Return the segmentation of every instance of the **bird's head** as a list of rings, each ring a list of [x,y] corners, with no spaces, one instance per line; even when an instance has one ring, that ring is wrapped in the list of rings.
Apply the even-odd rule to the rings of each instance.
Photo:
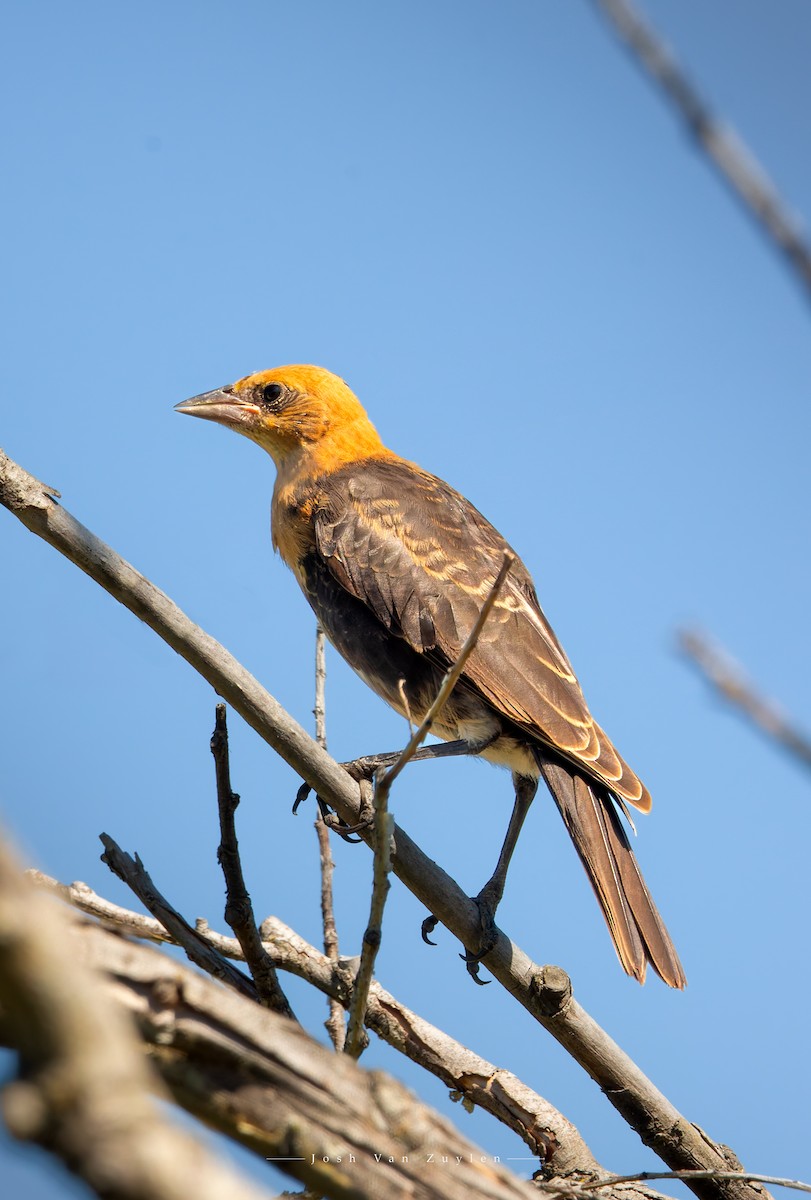
[[[357,398],[342,379],[325,369],[310,365],[290,365],[247,375],[234,383],[193,397],[177,405],[175,411],[215,421],[245,435],[263,447],[280,467],[307,457],[325,467],[359,459],[387,454],[378,435]]]

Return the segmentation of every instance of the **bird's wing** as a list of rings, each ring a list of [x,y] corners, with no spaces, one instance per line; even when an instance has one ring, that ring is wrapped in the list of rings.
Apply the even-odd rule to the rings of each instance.
[[[468,501],[442,481],[406,461],[372,460],[339,470],[325,481],[326,501],[314,515],[316,546],[337,583],[368,606],[386,628],[407,641],[413,649],[453,664],[473,626],[510,546]],[[532,581],[523,563],[517,558],[462,673],[498,712],[580,765],[623,798],[645,810],[651,805],[647,792],[591,716],[570,663],[540,608]]]

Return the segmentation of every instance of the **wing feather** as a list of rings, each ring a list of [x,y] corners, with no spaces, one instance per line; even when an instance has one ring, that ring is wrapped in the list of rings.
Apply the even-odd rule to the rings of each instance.
[[[420,653],[438,653],[448,663],[455,661],[510,546],[466,499],[440,480],[403,460],[369,460],[334,473],[324,483],[326,502],[313,514],[317,549],[335,579],[352,595],[364,602],[382,624]],[[591,716],[572,667],[542,611],[527,568],[517,557],[503,590],[466,665],[463,676],[504,716],[569,758],[631,803],[645,810],[651,805],[647,792]]]

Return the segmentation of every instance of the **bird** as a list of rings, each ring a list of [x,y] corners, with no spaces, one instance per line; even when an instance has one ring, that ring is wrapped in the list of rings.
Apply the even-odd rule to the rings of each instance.
[[[495,527],[455,488],[387,448],[357,397],[340,377],[316,365],[288,365],[254,373],[179,403],[177,412],[217,422],[251,439],[271,455],[277,468],[270,513],[273,545],[296,578],[330,641],[365,683],[406,719],[419,723],[436,696],[448,668],[455,662],[507,555],[515,557],[459,679],[432,727],[442,742],[423,749],[423,755],[470,754],[510,769],[514,781],[514,808],[495,872],[477,896],[482,922],[482,943],[462,957],[476,964],[496,943],[495,913],[504,889],[509,861],[530,804],[542,779],[555,801],[598,900],[623,969],[642,984],[648,965],[673,989],[686,986],[680,959],[644,880],[620,816],[630,806],[646,814],[651,808],[651,795],[592,716],[567,655],[543,613],[529,571]]]

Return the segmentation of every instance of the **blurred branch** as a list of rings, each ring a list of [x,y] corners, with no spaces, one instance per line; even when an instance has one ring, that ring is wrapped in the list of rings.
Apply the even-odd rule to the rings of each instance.
[[[798,729],[774,703],[762,697],[746,679],[742,668],[725,652],[699,631],[685,629],[678,632],[677,636],[680,649],[716,691],[727,701],[736,708],[759,730],[788,751],[806,767],[811,767],[811,738]]]
[[[665,94],[723,180],[742,203],[771,242],[781,253],[811,299],[811,250],[799,222],[789,211],[768,174],[733,128],[714,116],[651,26],[642,19],[630,0],[594,0],[597,5],[644,69]]]
[[[84,1033],[103,1083],[104,1109],[100,1115],[99,1137],[110,1124],[122,1140],[122,1153],[131,1139],[140,1156],[137,1164],[145,1176],[162,1155],[179,1178],[173,1191],[101,1192],[105,1196],[151,1200],[188,1200],[189,1195],[210,1200],[258,1200],[259,1193],[237,1186],[193,1140],[178,1134],[178,1143],[189,1143],[185,1155],[166,1144],[158,1121],[154,1130],[132,1107],[128,1073],[121,1068],[117,1049],[99,1032],[98,1010],[114,996],[116,1022],[122,1025],[121,1008],[129,1012],[149,1050],[150,1058],[177,1102],[194,1115],[274,1164],[320,1195],[346,1200],[386,1196],[395,1200],[520,1200],[537,1194],[529,1183],[519,1180],[396,1081],[380,1071],[368,1072],[319,1044],[294,1023],[201,975],[150,947],[134,944],[90,922],[73,922],[70,936],[62,939],[63,952],[111,978],[82,996]],[[433,1169],[426,1187],[426,1158],[450,1154],[453,1170]],[[15,1029],[5,1010],[0,1011],[0,1038],[16,1046]],[[90,1133],[76,1153],[102,1156],[102,1147]],[[79,1114],[63,1103],[66,1124],[78,1124]],[[106,1143],[103,1157],[108,1170],[119,1166]],[[135,1066],[147,1078],[144,1056],[133,1055]],[[32,1106],[16,1105],[30,1115]]]
[[[147,1064],[130,1023],[118,1006],[113,1004],[97,979],[76,957],[64,915],[24,878],[6,847],[0,843],[0,1027],[7,1043],[19,1052],[20,1076],[3,1088],[2,1111],[11,1132],[52,1152],[96,1193],[110,1200],[182,1200],[191,1195],[203,1200],[256,1200],[268,1194],[251,1185],[162,1115],[152,1093],[162,1091]]]
[[[66,556],[146,623],[193,666],[242,717],[350,825],[356,824],[361,813],[359,785],[306,732],[231,654],[193,622],[164,594],[55,502],[56,492],[45,487],[0,451],[0,501],[26,526]],[[492,975],[588,1072],[629,1125],[674,1170],[728,1170],[723,1151],[683,1116],[573,998],[570,979],[559,967],[537,965],[501,931],[495,946],[483,961]],[[395,825],[392,868],[405,885],[464,945],[474,945],[480,932],[479,909],[456,882],[424,853],[400,827]],[[711,1180],[691,1183],[692,1190],[703,1198],[727,1197],[731,1200],[762,1200],[763,1192],[750,1184]],[[374,837],[367,828],[360,836],[369,843]]]
[[[480,1057],[409,1009],[374,981],[370,989],[365,1017],[366,1023],[381,1039],[441,1080],[460,1100],[466,1109],[478,1105],[520,1136],[535,1155],[552,1162],[556,1175],[605,1175],[574,1126],[550,1104],[513,1075]],[[260,929],[266,949],[278,967],[311,984],[339,1005],[348,1006],[356,961],[332,961],[277,918],[268,916]],[[64,885],[33,869],[27,873],[38,886],[52,892],[79,910],[103,922],[105,926],[137,938],[179,944],[158,921],[114,904],[81,883]],[[244,957],[237,939],[212,931],[201,919],[196,930],[217,952],[231,958]]]

